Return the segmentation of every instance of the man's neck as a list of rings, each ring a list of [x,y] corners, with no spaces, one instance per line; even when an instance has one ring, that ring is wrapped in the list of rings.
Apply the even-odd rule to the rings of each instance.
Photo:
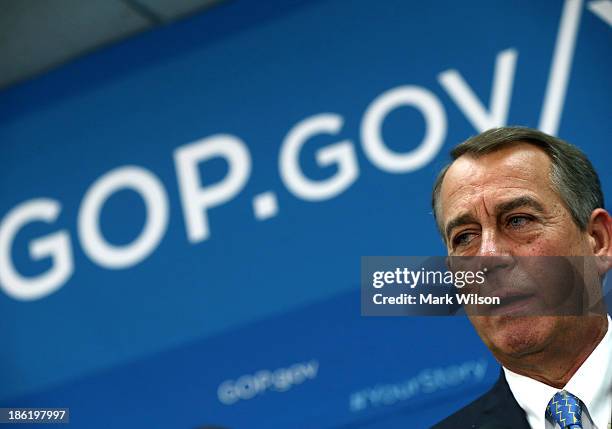
[[[593,323],[586,324],[583,328],[572,333],[567,340],[555,347],[547,347],[545,351],[541,351],[514,358],[495,356],[503,366],[516,373],[539,381],[558,389],[562,389],[582,365],[605,336],[608,328],[607,316],[593,318]],[[567,348],[568,342],[580,347]]]

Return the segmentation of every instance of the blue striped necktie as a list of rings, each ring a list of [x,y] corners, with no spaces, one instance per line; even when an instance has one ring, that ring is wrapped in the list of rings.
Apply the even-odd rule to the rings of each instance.
[[[582,413],[580,401],[577,397],[568,392],[563,390],[555,394],[549,403],[547,409],[548,415],[563,429],[582,429],[581,413]]]

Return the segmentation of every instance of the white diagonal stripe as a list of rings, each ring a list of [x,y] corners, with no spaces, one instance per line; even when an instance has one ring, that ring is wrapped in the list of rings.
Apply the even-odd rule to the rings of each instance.
[[[574,50],[575,42],[579,25],[582,7],[582,0],[566,0],[563,9],[562,15],[547,86],[542,113],[540,119],[539,129],[545,132],[553,135],[557,134],[567,87]]]
[[[612,0],[595,0],[589,2],[587,6],[589,10],[606,22],[608,25],[612,26]]]

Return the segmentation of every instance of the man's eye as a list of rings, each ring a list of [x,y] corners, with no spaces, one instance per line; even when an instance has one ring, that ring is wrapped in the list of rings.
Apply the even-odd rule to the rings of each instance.
[[[514,216],[510,218],[509,219],[507,223],[509,227],[518,228],[526,225],[530,220],[528,217],[524,216]]]
[[[460,246],[468,244],[473,238],[474,234],[472,233],[459,233],[453,240],[453,242],[455,246]]]

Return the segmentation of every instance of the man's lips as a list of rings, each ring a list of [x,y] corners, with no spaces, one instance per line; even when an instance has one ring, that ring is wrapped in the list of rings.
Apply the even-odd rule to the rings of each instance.
[[[488,305],[485,312],[490,315],[528,315],[536,301],[535,297],[535,293],[520,292],[514,291],[501,290],[491,295],[491,297],[500,297],[500,304],[496,305]]]

